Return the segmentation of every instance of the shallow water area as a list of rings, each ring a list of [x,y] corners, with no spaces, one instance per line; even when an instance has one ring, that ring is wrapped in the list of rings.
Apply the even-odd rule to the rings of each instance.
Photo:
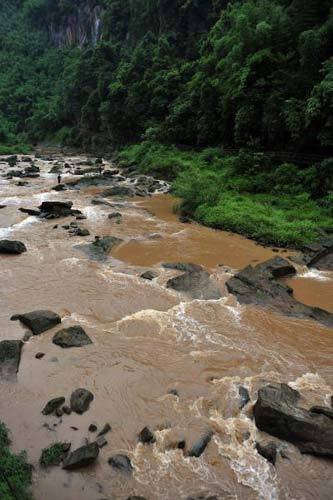
[[[256,439],[273,439],[257,430],[250,414],[258,388],[273,381],[290,383],[302,393],[302,406],[328,405],[333,383],[332,357],[333,349],[332,330],[317,323],[283,316],[260,307],[239,305],[235,297],[228,295],[224,283],[235,271],[278,255],[291,255],[282,250],[263,247],[238,235],[180,222],[172,209],[177,200],[164,193],[145,198],[106,198],[107,204],[90,203],[106,187],[93,187],[56,192],[50,190],[56,183],[56,174],[47,174],[53,163],[36,159],[42,177],[28,180],[28,186],[16,186],[17,178],[1,183],[0,204],[8,205],[0,211],[0,235],[24,241],[28,251],[20,256],[1,256],[0,338],[5,339],[22,338],[26,330],[19,323],[10,321],[11,315],[38,309],[49,309],[61,315],[63,327],[80,324],[93,341],[92,345],[73,349],[62,349],[51,342],[57,327],[25,342],[17,382],[0,381],[1,410],[0,417],[12,431],[14,450],[26,449],[31,463],[35,466],[33,492],[35,500],[94,500],[109,499],[124,500],[135,494],[154,500],[184,499],[200,493],[226,499],[331,499],[333,490],[332,462],[302,454],[292,445],[281,442],[289,459],[278,458],[275,468],[256,452]],[[112,429],[95,465],[70,473],[58,467],[42,470],[38,465],[41,449],[57,441],[70,441],[73,450],[96,436],[87,429],[92,422],[100,429],[108,421]],[[162,262],[191,262],[206,267],[220,288],[222,297],[218,300],[194,300],[165,287],[168,278],[178,273],[161,267]],[[76,218],[44,220],[19,212],[18,207],[35,208],[46,200],[70,200],[88,219],[76,222],[91,232],[88,237],[71,236],[63,226]],[[299,300],[332,311],[333,279],[329,273],[321,280],[314,274],[300,274],[289,282]],[[95,398],[86,414],[44,417],[40,411],[52,397],[65,396],[68,403],[71,392],[81,386],[91,390]],[[91,260],[78,246],[93,242],[95,235],[112,235],[123,240],[104,261]],[[183,439],[189,448],[208,428],[215,434],[200,458],[189,457],[176,444]],[[115,453],[125,453],[130,457],[134,470],[131,476],[110,468],[107,459]],[[138,434],[145,425],[155,432],[156,442],[152,445],[138,444]],[[240,410],[238,390],[240,385],[248,388],[252,402]],[[78,166],[87,157],[66,157],[59,160]],[[148,268],[158,276],[152,282],[139,277]],[[111,212],[121,212],[121,219],[108,219]],[[46,354],[40,361],[34,357],[39,351]]]

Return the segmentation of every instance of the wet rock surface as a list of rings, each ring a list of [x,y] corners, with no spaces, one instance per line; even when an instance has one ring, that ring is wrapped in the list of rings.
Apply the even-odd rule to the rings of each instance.
[[[49,401],[48,402],[43,409],[42,412],[43,415],[50,415],[52,414],[65,403],[65,397],[61,396],[62,397],[57,397],[52,399]]]
[[[98,457],[99,453],[99,449],[98,444],[94,442],[87,445],[81,447],[69,454],[63,462],[63,469],[68,470],[72,470],[87,466],[95,462]]]
[[[45,201],[39,206],[40,214],[40,218],[52,219],[65,217],[73,215],[77,215],[80,214],[80,211],[72,209],[73,202],[69,201]]]
[[[77,325],[65,328],[57,332],[54,336],[52,340],[53,343],[63,348],[82,347],[93,343],[81,326]]]
[[[240,303],[245,304],[256,304],[265,305],[283,314],[303,318],[316,320],[326,325],[333,326],[333,314],[319,308],[308,306],[299,302],[294,298],[292,289],[286,284],[277,280],[275,276],[287,276],[286,272],[291,271],[287,274],[294,274],[293,267],[289,265],[288,261],[282,262],[284,260],[278,257],[278,264],[276,259],[257,265],[256,267],[248,266],[227,281],[226,285],[229,292],[235,295]]]
[[[27,251],[25,244],[19,241],[13,240],[8,240],[4,239],[6,240],[0,240],[0,254],[17,255],[19,255]]]
[[[167,283],[167,288],[171,288],[179,292],[183,292],[189,294],[193,299],[214,300],[221,298],[221,292],[210,277],[209,272],[202,270],[190,270],[179,276],[169,279]]]
[[[297,446],[301,452],[314,455],[321,456],[333,457],[333,420],[322,414],[317,414],[299,407],[298,405],[300,394],[285,384],[271,384],[260,389],[258,393],[258,399],[254,407],[254,415],[256,424],[259,429],[279,438],[289,441]]]
[[[79,414],[81,414],[85,412],[89,409],[90,404],[93,400],[94,399],[94,395],[89,391],[85,389],[81,388],[76,390],[71,394],[70,400],[70,404],[71,410]]]
[[[113,468],[118,470],[124,473],[130,473],[133,471],[133,467],[130,459],[127,455],[121,454],[116,454],[111,457],[108,460],[109,466],[110,464]]]
[[[12,321],[18,320],[24,325],[30,329],[34,335],[38,335],[52,328],[61,323],[61,319],[59,315],[51,311],[47,310],[38,310],[27,313],[21,314],[17,314],[11,317]]]
[[[76,248],[82,251],[87,254],[90,259],[94,260],[105,260],[111,251],[113,247],[120,244],[123,240],[116,237],[110,236],[106,236],[104,237],[96,238],[94,242],[90,244],[77,246]]]
[[[299,256],[293,257],[294,261],[305,265],[309,267],[313,267],[322,270],[333,270],[333,236],[320,242],[306,245],[301,248],[303,253]]]
[[[21,358],[21,354],[23,345],[23,342],[19,340],[4,340],[0,342],[0,379],[9,379],[16,376],[18,371]]]

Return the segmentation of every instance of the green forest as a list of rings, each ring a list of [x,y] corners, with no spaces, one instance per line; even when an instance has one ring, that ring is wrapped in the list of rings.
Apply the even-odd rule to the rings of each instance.
[[[26,151],[38,144],[72,146],[86,151],[117,152],[117,160],[124,166],[137,166],[142,172],[154,174],[172,181],[173,191],[181,200],[179,210],[207,226],[239,232],[264,243],[286,246],[300,246],[326,236],[333,228],[333,8],[330,0],[9,0],[0,5],[0,149],[2,153]]]

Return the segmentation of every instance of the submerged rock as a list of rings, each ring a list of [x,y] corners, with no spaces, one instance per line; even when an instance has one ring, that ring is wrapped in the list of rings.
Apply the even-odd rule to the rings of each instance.
[[[210,430],[205,433],[197,440],[187,454],[191,457],[199,457],[205,450],[207,446],[211,440],[213,434],[211,430]]]
[[[5,379],[10,378],[16,375],[18,371],[22,352],[23,342],[19,340],[4,340],[0,342],[0,377]]]
[[[325,415],[311,412],[297,406],[300,394],[285,384],[272,384],[260,389],[258,393],[258,399],[254,407],[254,415],[256,424],[259,429],[281,439],[289,441],[297,446],[302,453],[306,453],[321,456],[333,457],[333,420]]]
[[[238,302],[246,304],[251,304],[251,303],[268,306],[277,311],[286,315],[310,319],[314,319],[328,326],[333,325],[333,314],[319,308],[308,306],[299,302],[294,298],[292,289],[285,283],[277,281],[273,274],[280,276],[285,276],[288,269],[292,270],[292,265],[289,269],[289,263],[285,260],[285,266],[281,265],[277,267],[273,266],[272,260],[254,267],[248,266],[233,277],[227,281],[226,285],[229,292],[237,296]],[[278,258],[281,264],[282,259]]]
[[[107,197],[118,196],[123,197],[121,196],[130,197],[134,197],[135,195],[135,191],[132,187],[126,186],[117,185],[108,188],[104,191],[101,194],[102,197]]]
[[[114,468],[122,472],[128,473],[132,473],[133,467],[131,461],[127,455],[121,454],[116,454],[109,458],[108,463]]]
[[[267,460],[275,466],[277,454],[277,447],[275,443],[271,442],[266,444],[262,444],[258,442],[256,444],[256,448],[259,454]]]
[[[48,415],[52,414],[61,406],[65,403],[65,397],[59,397],[51,399],[48,403],[47,403],[42,411],[43,416],[44,415]]]
[[[188,263],[163,263],[162,266],[166,269],[173,269],[175,270],[187,272],[198,271],[198,272],[203,270],[202,266],[196,264]]]
[[[93,400],[94,399],[94,395],[89,391],[85,389],[80,388],[80,389],[75,390],[72,394],[70,398],[70,404],[71,410],[79,414],[81,414],[85,412],[89,409],[90,404]]]
[[[56,333],[52,339],[53,343],[63,348],[81,347],[87,345],[92,344],[90,337],[86,333],[81,326],[77,325],[76,326],[72,326],[61,330]]]
[[[151,444],[155,442],[156,440],[154,435],[150,430],[148,427],[144,427],[141,432],[140,432],[138,437],[140,442],[144,444]]]
[[[9,254],[18,255],[23,253],[27,251],[26,247],[22,242],[13,240],[0,240],[0,254]]]
[[[240,398],[240,404],[239,406],[241,410],[250,400],[249,392],[248,392],[247,388],[243,386],[239,386],[238,390]]]
[[[63,469],[67,470],[71,470],[87,466],[93,463],[97,458],[99,454],[99,449],[98,444],[94,442],[87,445],[81,447],[76,450],[66,457],[66,458],[63,462]]]
[[[100,238],[96,237],[94,242],[90,244],[86,245],[82,245],[75,247],[80,250],[81,250],[88,255],[91,259],[96,260],[105,260],[110,252],[114,246],[118,245],[124,241],[116,237],[110,236],[106,236]]]
[[[18,320],[31,330],[34,335],[38,335],[52,328],[61,323],[61,319],[59,315],[51,311],[47,310],[40,310],[27,313],[14,315],[11,318],[12,321]]]
[[[177,291],[188,293],[193,299],[214,300],[221,298],[221,293],[215,284],[211,279],[209,273],[203,270],[191,270],[179,276],[169,279],[167,283],[167,288],[171,288]]]

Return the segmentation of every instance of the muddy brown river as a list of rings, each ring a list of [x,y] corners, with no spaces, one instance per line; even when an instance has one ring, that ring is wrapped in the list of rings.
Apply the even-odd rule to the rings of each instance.
[[[271,381],[287,382],[302,393],[302,406],[328,405],[332,394],[333,374],[332,364],[333,344],[332,330],[316,322],[286,317],[257,306],[239,305],[235,297],[226,293],[225,282],[237,270],[278,255],[277,250],[263,247],[240,236],[191,224],[182,224],[172,210],[177,200],[166,194],[157,194],[147,198],[111,200],[117,206],[92,205],[91,200],[102,188],[55,192],[49,189],[56,184],[56,175],[48,173],[53,163],[36,159],[42,175],[25,186],[16,185],[18,179],[0,179],[0,203],[7,206],[0,210],[0,237],[20,240],[26,244],[27,252],[19,256],[0,256],[1,291],[0,320],[0,339],[21,339],[26,331],[20,323],[9,321],[13,314],[47,308],[60,314],[64,327],[80,324],[93,341],[92,345],[74,349],[62,349],[51,342],[57,328],[30,338],[24,345],[17,381],[0,381],[0,418],[11,429],[14,451],[26,449],[29,461],[34,465],[33,492],[35,500],[125,500],[131,495],[140,495],[150,500],[178,500],[201,494],[237,500],[331,499],[333,495],[332,461],[301,454],[293,445],[282,442],[287,458],[278,457],[275,468],[256,452],[255,442],[275,439],[258,431],[250,414],[259,387]],[[92,422],[101,428],[107,421],[113,427],[95,465],[69,473],[56,466],[43,471],[38,464],[42,449],[57,441],[71,442],[73,450],[94,437],[87,430]],[[166,281],[178,272],[161,267],[162,262],[189,262],[202,265],[210,272],[222,291],[221,300],[195,300],[165,287]],[[333,311],[333,273],[299,268],[297,277],[289,281],[298,300]],[[81,223],[92,235],[85,238],[70,235],[61,226],[72,219],[42,220],[17,211],[19,207],[36,207],[45,200],[70,200],[88,218]],[[82,415],[42,416],[41,411],[47,401],[56,396],[68,397],[78,387],[89,389],[95,396],[89,410]],[[95,235],[120,237],[123,241],[105,261],[93,261],[75,247],[93,240]],[[190,457],[175,445],[182,439],[189,448],[206,429],[214,429],[214,435],[206,450],[199,458]],[[115,452],[130,456],[134,469],[132,475],[126,475],[110,467],[107,460]],[[138,442],[138,434],[145,425],[154,431],[157,443],[146,446]],[[249,390],[252,402],[240,411],[238,389],[241,384]],[[150,268],[159,275],[152,281],[143,280],[140,275]],[[107,218],[115,210],[123,214],[121,223]],[[62,159],[72,164],[80,164],[82,157]],[[38,351],[46,354],[40,361],[34,357]],[[292,254],[281,250],[282,257]],[[1,163],[3,173],[9,167]]]

